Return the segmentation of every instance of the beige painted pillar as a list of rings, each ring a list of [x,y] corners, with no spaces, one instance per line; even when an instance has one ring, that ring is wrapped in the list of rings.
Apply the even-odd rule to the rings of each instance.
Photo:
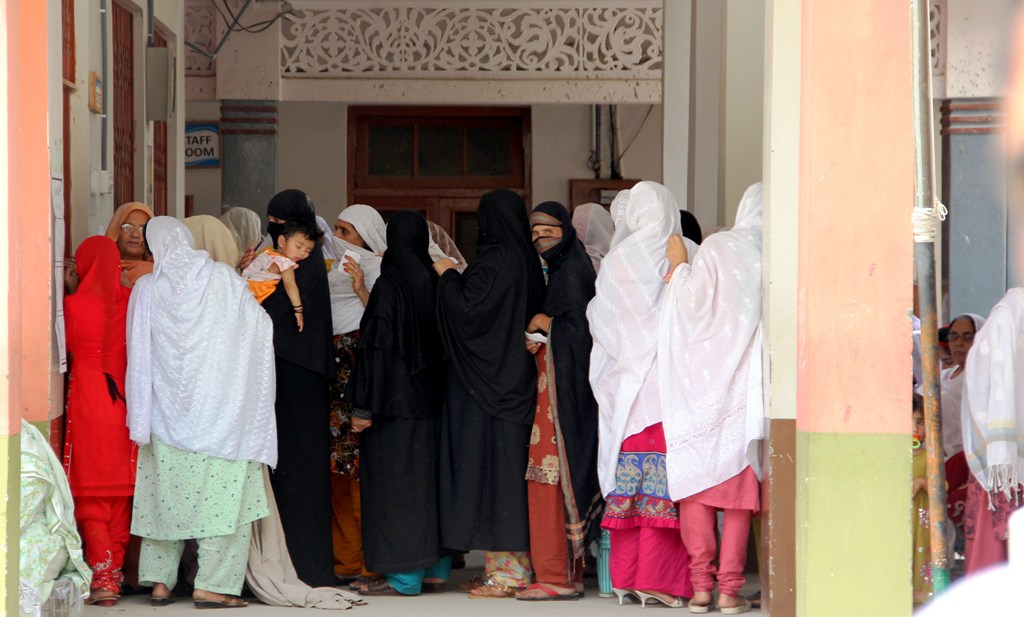
[[[691,68],[692,0],[675,0],[665,3],[663,11],[663,34],[664,38],[662,79],[663,147],[663,184],[672,192],[681,208],[693,211],[688,199],[690,180],[690,148]]]
[[[791,617],[796,614],[795,510],[796,460],[797,297],[800,103],[800,46],[801,0],[768,0],[766,7],[765,33],[764,90],[765,95],[763,155],[765,187],[764,238],[764,316],[766,331],[765,366],[770,368],[765,374],[766,407],[769,411],[769,435],[763,453],[766,472],[763,484],[762,545],[762,600],[773,617]]]

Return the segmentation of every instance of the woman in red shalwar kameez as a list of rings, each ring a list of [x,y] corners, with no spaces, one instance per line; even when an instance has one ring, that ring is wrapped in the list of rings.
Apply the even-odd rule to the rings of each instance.
[[[114,240],[101,236],[93,236],[84,241],[76,253],[76,267],[80,282],[75,293],[66,297],[64,303],[67,348],[72,357],[64,453],[64,464],[75,503],[75,515],[85,546],[85,557],[93,572],[91,601],[110,606],[118,599],[123,578],[122,567],[128,542],[136,468],[136,445],[130,440],[126,420],[124,385],[126,366],[126,313],[130,289],[121,285],[120,255]]]

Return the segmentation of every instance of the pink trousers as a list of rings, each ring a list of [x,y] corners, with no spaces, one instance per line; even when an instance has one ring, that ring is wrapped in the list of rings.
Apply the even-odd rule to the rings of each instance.
[[[725,509],[720,551],[716,551],[716,508],[692,501],[684,500],[676,503],[679,508],[681,536],[690,556],[690,570],[694,589],[699,592],[710,592],[714,590],[716,577],[721,593],[736,597],[745,581],[743,574],[746,560],[747,544],[751,523],[752,511],[743,509]],[[716,570],[714,562],[717,552],[719,565]]]

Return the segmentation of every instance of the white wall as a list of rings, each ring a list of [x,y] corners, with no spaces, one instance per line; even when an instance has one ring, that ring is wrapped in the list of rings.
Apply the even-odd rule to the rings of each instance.
[[[537,203],[551,199],[569,205],[569,179],[593,179],[588,160],[591,149],[591,105],[548,104],[532,106],[532,200]],[[635,105],[619,105],[619,145],[621,153],[635,136],[635,140],[622,158],[620,167],[623,178],[662,181],[662,116],[660,105]],[[601,112],[606,125],[603,131],[604,149],[602,157],[602,177],[608,178],[610,172],[609,135],[607,123],[608,111],[606,106]]]
[[[764,125],[764,72],[765,8],[763,0],[728,0],[725,6],[725,34],[723,63],[722,138],[723,173],[719,225],[732,226],[739,201],[748,186],[762,179],[762,149]]]
[[[277,180],[278,190],[296,188],[305,191],[313,201],[319,214],[331,223],[347,202],[347,105],[340,103],[281,102],[278,108],[278,135]]]
[[[344,103],[280,102],[278,108],[277,189],[298,188],[308,193],[322,216],[331,222],[347,203],[347,107]],[[587,162],[591,147],[591,105],[550,104],[534,106],[532,114],[532,198],[535,203],[546,200],[569,201],[568,180],[593,178]],[[662,181],[662,122],[660,106],[638,105],[620,105],[620,150],[625,149],[635,135],[635,140],[623,157],[621,166],[623,177]],[[195,213],[219,215],[221,210],[221,169],[186,170],[186,193],[195,197]],[[219,116],[219,102],[188,102],[186,113],[189,120],[216,120]],[[604,178],[609,174],[607,141],[603,160]]]

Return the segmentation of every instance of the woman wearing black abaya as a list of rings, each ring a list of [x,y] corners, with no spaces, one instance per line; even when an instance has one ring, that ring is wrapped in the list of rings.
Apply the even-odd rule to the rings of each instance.
[[[517,595],[517,599],[531,601],[576,598],[581,589],[585,550],[599,526],[591,524],[599,518],[602,502],[597,473],[598,408],[589,383],[590,354],[593,343],[586,314],[587,305],[594,296],[596,275],[590,258],[576,236],[569,213],[561,203],[546,201],[535,208],[530,218],[535,249],[548,265],[548,288],[542,311],[530,321],[528,332],[547,332],[547,343],[527,341],[527,349],[537,357],[538,370],[536,411],[530,444],[527,473],[532,561],[537,582]]]
[[[261,304],[273,320],[277,378],[276,409],[279,460],[271,479],[289,552],[299,578],[311,587],[334,585],[331,520],[329,403],[328,376],[333,369],[332,328],[331,307],[325,263],[321,251],[313,251],[295,270],[296,282],[301,294],[304,325],[302,333],[297,327],[292,304],[281,285]],[[289,189],[276,194],[267,205],[268,234],[275,245],[286,221],[294,219],[315,220],[314,206],[303,191]]]
[[[542,308],[544,283],[539,261],[532,246],[526,207],[520,197],[512,191],[501,189],[484,194],[479,205],[477,259],[460,275],[447,259],[434,264],[441,276],[438,288],[439,325],[449,368],[441,438],[441,544],[455,551],[488,550],[485,583],[471,592],[471,597],[508,597],[530,582],[528,517],[525,472],[536,394],[536,364],[522,343],[527,322]]]
[[[440,558],[438,511],[438,441],[444,381],[443,355],[436,319],[436,288],[438,280],[428,250],[430,236],[425,219],[418,213],[403,210],[391,216],[386,233],[388,248],[384,256],[381,273],[371,293],[359,329],[361,335],[345,399],[353,404],[352,430],[361,433],[362,536],[367,569],[386,574],[386,580],[361,591],[361,595],[417,595],[424,586],[430,591],[439,590],[450,573],[451,557]]]

